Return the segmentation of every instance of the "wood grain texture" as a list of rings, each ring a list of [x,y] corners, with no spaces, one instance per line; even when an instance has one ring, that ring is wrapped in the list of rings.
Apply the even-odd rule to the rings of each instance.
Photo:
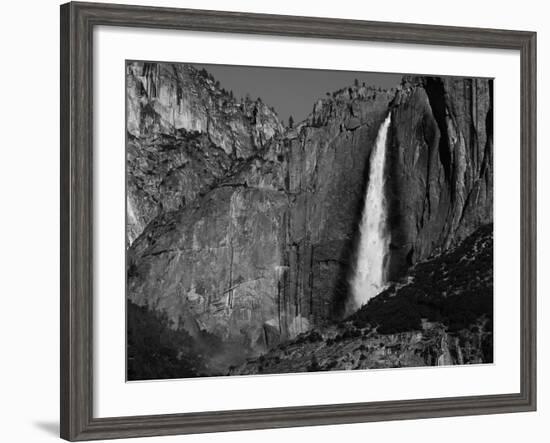
[[[374,22],[320,18],[113,5],[109,4],[69,3],[61,6],[61,152],[60,159],[61,215],[61,437],[71,441],[303,426],[528,411],[536,409],[536,34],[531,32]],[[175,29],[289,36],[506,49],[518,50],[521,55],[521,371],[521,392],[516,394],[346,404],[164,415],[99,418],[93,418],[93,246],[92,43],[93,27],[99,25]]]

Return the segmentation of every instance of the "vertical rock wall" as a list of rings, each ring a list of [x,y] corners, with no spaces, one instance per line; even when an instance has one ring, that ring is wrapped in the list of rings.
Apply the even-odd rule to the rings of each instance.
[[[442,78],[421,77],[407,79],[392,104],[392,122],[391,139],[388,147],[390,158],[388,162],[388,199],[390,203],[391,255],[390,278],[397,278],[404,273],[409,266],[460,241],[482,224],[492,221],[493,198],[492,81],[484,79]]]

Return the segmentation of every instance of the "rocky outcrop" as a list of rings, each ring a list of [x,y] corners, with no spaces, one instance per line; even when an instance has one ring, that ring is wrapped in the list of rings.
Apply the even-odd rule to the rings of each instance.
[[[238,158],[247,158],[251,156],[274,136],[283,129],[274,111],[259,100],[253,101],[249,99],[237,102],[230,92],[225,91],[205,70],[198,71],[190,65],[182,64],[134,62],[127,64],[127,131],[137,137],[161,133],[171,133],[182,129],[207,134],[212,143]]]
[[[222,149],[210,142],[207,136],[198,132],[189,132],[181,130],[174,134],[159,134],[142,138],[128,135],[127,146],[127,245],[131,244],[143,231],[152,220],[162,213],[181,209],[214,186],[232,168],[233,160]]]
[[[493,335],[483,329],[483,323],[480,323],[475,331],[466,329],[450,335],[442,324],[426,324],[423,330],[383,335],[364,330],[341,331],[335,330],[306,334],[291,342],[257,358],[252,359],[241,365],[230,367],[228,375],[274,374],[339,370],[374,369],[431,366],[446,366],[460,364],[478,364],[492,362],[487,360]]]
[[[127,66],[126,80],[127,94],[127,245],[135,240],[151,220],[164,211],[177,210],[211,188],[217,181],[247,160],[269,150],[273,139],[284,131],[274,111],[259,100],[253,101],[249,99],[237,102],[231,93],[220,88],[218,83],[205,71],[198,71],[189,65],[160,63],[131,62]]]
[[[273,110],[259,100],[237,101],[208,74],[187,65],[130,63],[127,68],[127,139],[128,299],[137,304],[166,313],[174,325],[196,338],[205,331],[242,350],[242,358],[264,352],[311,329],[327,325],[341,319],[348,292],[349,273],[353,265],[358,223],[368,182],[369,156],[381,123],[390,111],[393,119],[388,143],[387,184],[391,241],[389,262],[392,280],[400,279],[412,265],[456,244],[492,216],[492,157],[490,84],[487,80],[410,78],[398,90],[384,91],[358,86],[342,89],[315,103],[310,117],[293,128],[283,128]]]

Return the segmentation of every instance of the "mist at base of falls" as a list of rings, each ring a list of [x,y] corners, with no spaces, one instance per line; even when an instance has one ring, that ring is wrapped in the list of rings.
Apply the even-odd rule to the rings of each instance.
[[[347,304],[348,313],[355,311],[383,290],[386,284],[386,259],[389,247],[390,238],[387,229],[387,207],[384,189],[385,185],[386,144],[388,130],[391,120],[391,113],[389,113],[385,120],[380,126],[374,146],[370,156],[369,179],[363,208],[359,226],[359,242],[357,246],[357,255],[353,273],[350,281],[351,295]]]

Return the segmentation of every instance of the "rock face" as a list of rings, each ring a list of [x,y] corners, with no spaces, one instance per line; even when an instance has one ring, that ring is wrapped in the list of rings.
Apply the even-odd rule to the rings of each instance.
[[[342,314],[347,294],[348,271],[353,254],[353,245],[368,179],[368,165],[370,154],[380,126],[388,112],[388,107],[393,97],[391,92],[379,92],[362,88],[350,88],[337,92],[331,97],[315,103],[313,112],[305,123],[299,126],[297,136],[287,135],[288,174],[287,187],[292,197],[289,212],[286,265],[289,271],[285,283],[285,296],[290,309],[318,324],[333,320]]]
[[[416,264],[402,280],[392,285],[339,325],[316,329],[309,331],[257,358],[230,369],[231,375],[244,374],[301,372],[308,371],[366,369],[488,363],[493,361],[493,294],[493,257],[492,224],[481,227],[457,246],[440,255]]]
[[[282,252],[280,235],[287,199],[283,193],[239,186],[220,186],[203,197],[198,205],[171,214],[154,222],[135,243],[131,254],[133,278],[129,279],[128,291],[134,302],[140,304],[146,303],[166,312],[180,327],[180,321],[192,336],[202,330],[215,334],[226,341],[238,340],[250,347],[266,348],[266,335],[271,327],[278,328],[278,290]]]
[[[284,128],[274,111],[259,100],[238,102],[208,74],[188,65],[129,63],[127,67],[127,189],[128,299],[134,303],[167,313],[174,324],[197,338],[204,330],[242,349],[242,357],[265,351],[306,331],[341,319],[348,291],[349,272],[353,265],[357,228],[368,180],[370,153],[381,122],[392,111],[392,125],[388,144],[387,179],[391,237],[390,276],[398,280],[413,264],[456,243],[492,217],[492,158],[490,86],[486,80],[410,78],[398,90],[382,91],[364,87],[347,87],[315,103],[309,117],[294,128]]]
[[[211,143],[206,135],[196,132],[178,131],[178,134],[161,134],[140,138],[129,135],[127,142],[127,244],[133,242],[154,218],[163,212],[176,211],[185,207],[187,203],[195,200],[199,195],[208,191],[222,178],[232,165],[232,160],[222,149]]]
[[[278,132],[283,130],[274,111],[259,101],[236,102],[230,93],[222,89],[206,71],[198,71],[190,65],[180,64],[132,62],[127,65],[127,131],[137,137],[162,133],[171,133],[182,129],[189,132],[197,132],[207,134],[212,143],[237,158],[250,158],[258,148],[263,146]]]
[[[206,71],[198,71],[189,65],[133,62],[127,65],[127,194],[128,244],[137,238],[150,221],[162,212],[179,209],[209,189],[232,169],[259,153],[268,149],[273,137],[284,130],[274,111],[259,101],[244,101],[238,104],[230,93],[220,88]]]
[[[282,347],[274,349],[258,358],[252,359],[241,365],[230,368],[229,375],[243,375],[288,373],[343,370],[397,368],[403,367],[444,366],[460,364],[478,364],[492,362],[487,359],[488,347],[492,345],[492,333],[483,330],[483,323],[479,323],[475,332],[467,329],[449,335],[442,324],[426,324],[424,328],[418,331],[382,335],[364,330],[353,330],[348,333],[334,330],[304,335]]]
[[[388,178],[388,192],[391,245],[390,268],[390,280],[399,277],[410,266],[438,251],[443,250],[464,238],[482,224],[492,221],[493,194],[492,83],[489,79],[439,78],[424,77],[406,79],[403,87],[397,94],[393,103],[391,139],[389,143]]]

